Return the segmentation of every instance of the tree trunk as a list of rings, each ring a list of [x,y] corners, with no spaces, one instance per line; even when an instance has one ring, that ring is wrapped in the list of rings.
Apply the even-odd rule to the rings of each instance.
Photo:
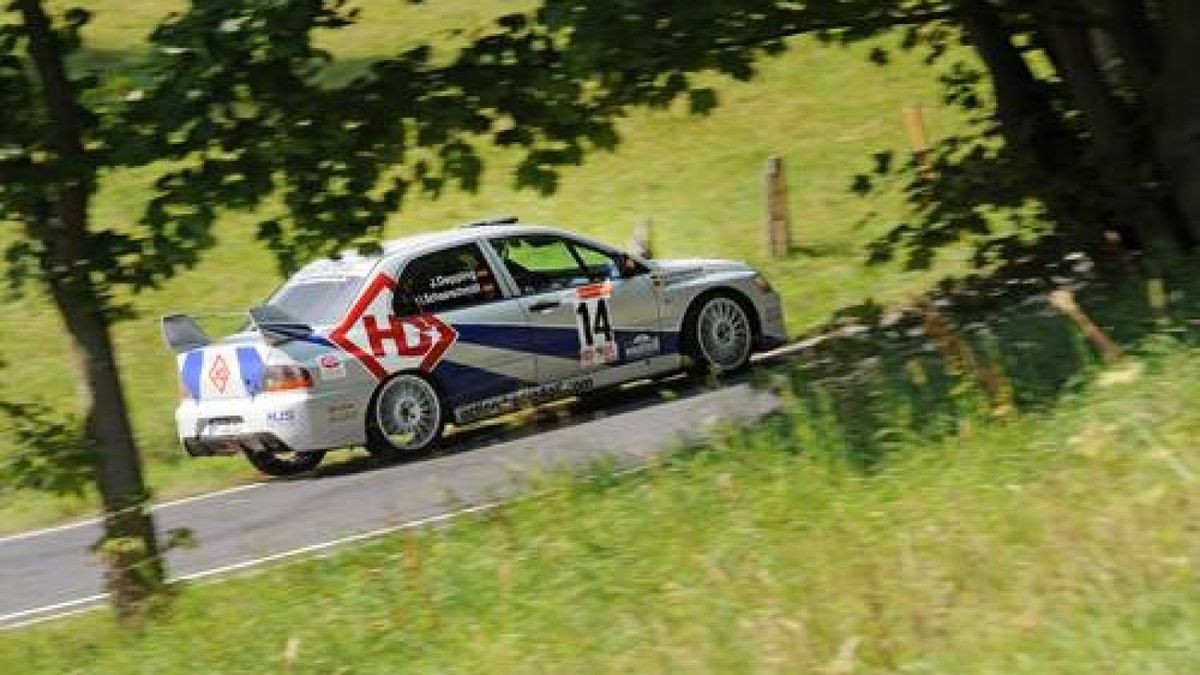
[[[1041,168],[1052,171],[1070,163],[1073,149],[1069,147],[1069,137],[1050,105],[1042,84],[1037,80],[1025,59],[1012,42],[1010,32],[994,6],[984,0],[959,0],[958,14],[971,39],[973,45],[990,72],[996,99],[998,117],[1007,142],[1012,149],[1029,153]]]
[[[1131,85],[1143,100],[1148,100],[1153,80],[1161,64],[1161,56],[1146,0],[1111,0],[1105,5],[1104,20],[1100,28],[1110,35],[1118,50],[1124,70]]]
[[[1186,246],[1188,237],[1186,231],[1174,231],[1175,219],[1156,196],[1143,188],[1157,163],[1153,150],[1137,143],[1138,131],[1130,115],[1113,91],[1099,64],[1090,26],[1084,23],[1082,8],[1069,12],[1055,9],[1044,2],[1037,16],[1042,40],[1054,53],[1060,76],[1070,91],[1089,133],[1096,170],[1106,190],[1114,197],[1115,214],[1095,226],[1116,228],[1126,243],[1138,248],[1148,239],[1147,234],[1172,237]]]
[[[1167,179],[1167,187],[1193,241],[1200,241],[1200,89],[1195,82],[1200,69],[1200,4],[1193,0],[1160,0],[1158,4],[1161,18],[1160,34],[1163,61],[1160,74],[1154,85],[1152,102],[1155,145]]]
[[[43,222],[27,224],[31,236],[38,238],[45,248],[46,275],[50,292],[73,340],[83,401],[87,412],[87,433],[95,448],[97,482],[105,510],[105,535],[99,548],[108,565],[107,585],[119,616],[135,616],[147,598],[161,587],[164,576],[152,520],[147,509],[148,498],[114,357],[104,299],[91,278],[91,264],[87,257],[88,207],[94,184],[94,171],[83,146],[85,124],[76,94],[65,68],[63,49],[39,0],[17,0],[27,35],[29,54],[39,78],[52,127],[52,140],[56,151],[57,181],[45,194],[47,212]]]

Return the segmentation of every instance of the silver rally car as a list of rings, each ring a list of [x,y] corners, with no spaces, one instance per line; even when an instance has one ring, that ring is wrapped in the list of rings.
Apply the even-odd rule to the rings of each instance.
[[[162,318],[163,337],[176,355],[183,396],[175,415],[181,443],[192,456],[244,454],[256,468],[271,475],[288,475],[315,468],[328,449],[361,445],[383,458],[420,453],[439,441],[446,423],[464,424],[523,407],[689,368],[731,371],[745,367],[753,351],[781,344],[786,337],[780,299],[763,277],[744,263],[718,260],[644,260],[579,235],[502,218],[387,243],[379,256],[346,255],[310,263],[290,279],[261,306],[251,309],[245,331],[213,341],[185,314]]]

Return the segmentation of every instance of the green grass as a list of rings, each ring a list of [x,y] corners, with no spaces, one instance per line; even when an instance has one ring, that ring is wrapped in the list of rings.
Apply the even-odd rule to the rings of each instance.
[[[123,631],[104,613],[0,635],[0,672],[192,672],[198,663],[213,672],[654,672],[1185,673],[1200,663],[1200,491],[1200,411],[1200,352],[1177,342],[1154,338],[1130,364],[1098,373],[1096,381],[1049,412],[1004,422],[974,417],[953,438],[936,439],[892,430],[893,452],[870,473],[851,468],[825,420],[794,411],[752,430],[730,430],[706,447],[682,454],[634,476],[548,481],[538,495],[440,530],[389,537],[360,549],[215,584],[185,589],[173,607],[140,630]]]
[[[902,301],[928,285],[937,273],[911,274],[892,268],[863,268],[863,244],[905,215],[897,194],[882,194],[868,203],[849,193],[850,176],[868,166],[871,151],[905,147],[900,107],[915,100],[926,103],[932,137],[950,133],[961,123],[955,112],[940,107],[935,72],[902,54],[886,70],[867,63],[868,44],[854,49],[825,48],[801,39],[790,54],[764,64],[760,76],[747,84],[716,80],[722,105],[709,117],[693,118],[680,109],[636,113],[621,122],[622,143],[614,153],[593,155],[582,166],[566,169],[559,193],[547,199],[509,188],[512,156],[490,152],[484,186],[477,194],[452,194],[438,201],[413,199],[390,221],[388,236],[442,227],[484,215],[514,213],[529,221],[563,225],[622,245],[638,219],[653,218],[656,254],[661,257],[702,256],[746,259],[763,266],[785,297],[793,331],[815,324],[836,308],[872,297],[884,302]],[[165,498],[255,479],[252,469],[239,460],[190,461],[184,457],[174,437],[172,417],[176,388],[173,359],[161,343],[155,317],[174,311],[239,311],[262,299],[279,281],[272,261],[253,239],[254,215],[237,213],[224,217],[217,229],[220,243],[200,266],[135,299],[139,317],[115,327],[115,340],[135,430],[156,496]],[[6,361],[0,395],[19,399],[40,398],[70,412],[77,383],[70,366],[71,346],[47,300],[35,293],[0,305],[0,348]],[[362,25],[320,39],[346,63],[335,76],[434,34],[444,47],[464,38],[450,35],[450,27],[464,27],[467,36],[484,28],[497,7],[467,0],[444,0],[422,6],[366,0]],[[150,27],[167,12],[183,4],[151,0],[97,0],[88,4],[97,19],[85,34],[88,50],[78,60],[111,78],[132,63]],[[783,261],[767,261],[764,256],[762,178],[768,154],[786,157],[795,242],[807,252]],[[94,211],[97,223],[118,225],[137,216],[148,197],[155,170],[116,172],[106,177]],[[90,511],[94,501],[9,492],[0,496],[0,530],[13,530]],[[14,451],[0,433],[0,455]]]

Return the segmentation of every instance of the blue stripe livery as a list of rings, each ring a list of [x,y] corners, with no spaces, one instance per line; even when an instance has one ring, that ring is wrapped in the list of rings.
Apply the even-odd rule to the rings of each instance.
[[[452,407],[466,402],[484,399],[503,394],[530,384],[519,379],[449,361],[444,359],[433,371],[443,393]]]
[[[200,350],[194,350],[186,354],[181,370],[181,377],[183,385],[192,398],[198,400],[200,397],[200,382],[201,370],[203,362],[203,352]]]
[[[580,346],[577,327],[545,327],[518,325],[454,324],[459,341],[489,347],[523,352],[545,356],[572,359],[579,358]],[[649,335],[660,339],[662,354],[679,351],[679,333],[671,331],[637,330],[619,330],[614,332],[618,344],[626,344],[638,335]]]
[[[259,394],[264,363],[257,349],[253,347],[237,347],[236,353],[240,374],[248,394],[252,396]]]

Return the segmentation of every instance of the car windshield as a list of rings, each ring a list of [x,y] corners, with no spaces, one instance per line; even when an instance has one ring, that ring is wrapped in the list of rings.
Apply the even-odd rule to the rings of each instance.
[[[279,289],[266,303],[280,310],[298,321],[312,325],[329,325],[337,322],[345,313],[361,285],[363,277],[352,276],[306,279],[290,283]]]

